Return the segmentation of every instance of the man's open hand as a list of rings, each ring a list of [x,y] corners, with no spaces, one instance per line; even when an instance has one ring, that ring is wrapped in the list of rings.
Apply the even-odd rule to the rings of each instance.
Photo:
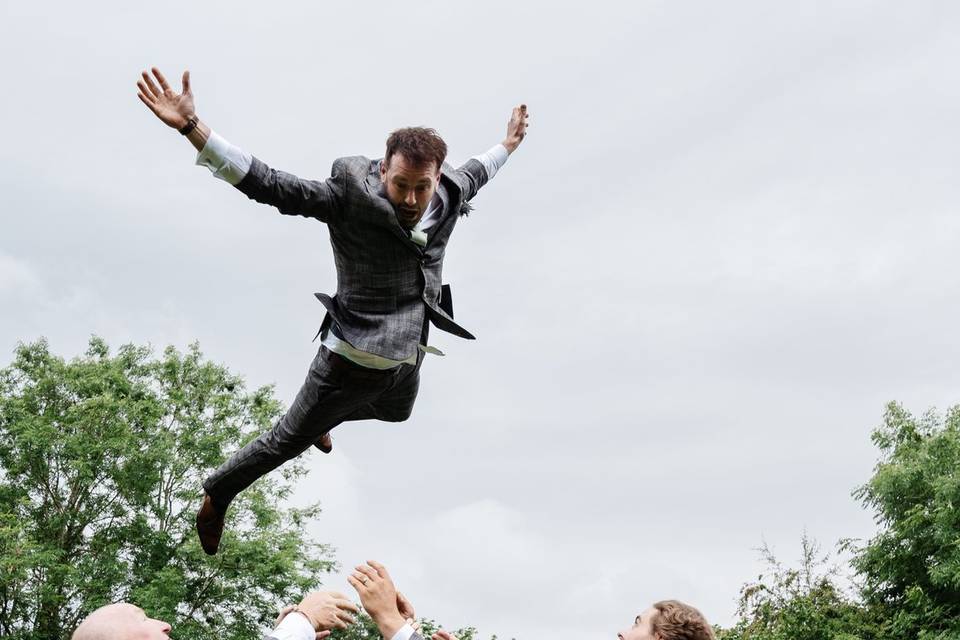
[[[190,86],[189,71],[185,71],[182,78],[182,92],[178,94],[171,89],[163,74],[154,66],[151,70],[156,80],[157,84],[146,71],[142,72],[142,79],[137,82],[138,90],[138,96],[151,111],[162,121],[169,126],[179,130],[187,124],[189,118],[195,115],[194,101]]]
[[[356,605],[340,593],[331,591],[320,591],[307,594],[298,606],[296,610],[307,618],[317,632],[329,631],[335,628],[344,629],[355,622],[352,615],[358,612]]]
[[[283,620],[291,613],[297,611],[297,605],[286,605],[280,612],[274,624],[274,628],[278,627]],[[323,640],[333,632],[329,630],[323,630],[321,631],[317,631],[315,635],[315,640]]]
[[[400,601],[394,584],[389,574],[383,565],[375,561],[368,561],[366,565],[357,566],[352,575],[348,577],[348,581],[358,593],[364,608],[378,626],[384,638],[391,638],[405,623],[405,619],[400,611],[401,605],[405,610],[409,602],[404,599]],[[412,613],[412,607],[409,607],[409,613]]]
[[[529,116],[526,104],[521,104],[513,109],[507,128],[507,135],[502,144],[507,149],[508,153],[512,153],[524,139],[528,125],[528,120]]]

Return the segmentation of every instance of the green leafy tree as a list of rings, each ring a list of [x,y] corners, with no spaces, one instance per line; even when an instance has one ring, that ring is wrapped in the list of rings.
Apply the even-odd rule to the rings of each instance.
[[[101,604],[119,600],[133,601],[154,616],[173,623],[176,637],[260,638],[282,603],[295,602],[334,566],[329,548],[304,537],[303,524],[318,514],[319,508],[280,509],[302,467],[292,463],[246,490],[232,506],[221,552],[212,559],[204,555],[194,535],[193,518],[201,496],[201,479],[228,454],[270,425],[281,411],[268,386],[247,393],[242,380],[219,365],[204,360],[195,344],[183,354],[170,347],[157,359],[148,348],[126,345],[112,354],[103,340],[93,337],[85,355],[68,362],[52,354],[45,340],[18,346],[12,364],[0,372],[0,637],[11,640],[52,640],[66,638],[81,618]]]
[[[757,581],[743,586],[738,607],[739,622],[730,630],[721,630],[718,636],[721,640],[868,640],[879,639],[878,630],[869,612],[837,584],[842,578],[839,568],[829,553],[823,553],[817,543],[804,534],[801,540],[801,561],[798,568],[784,566],[766,545],[759,549],[768,570],[759,576]]]
[[[866,602],[883,613],[887,637],[941,640],[960,638],[960,481],[960,407],[954,407],[943,415],[931,411],[917,419],[894,402],[886,408],[883,425],[873,433],[873,440],[883,454],[870,481],[854,494],[873,510],[881,531],[861,548],[853,563],[865,580],[863,592]]]

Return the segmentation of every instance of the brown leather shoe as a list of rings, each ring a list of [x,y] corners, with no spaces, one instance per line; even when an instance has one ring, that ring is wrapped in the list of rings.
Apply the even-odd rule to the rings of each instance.
[[[333,447],[331,435],[327,431],[321,438],[314,442],[314,446],[323,452],[327,454],[331,453]]]
[[[224,520],[225,514],[218,511],[214,506],[211,497],[205,494],[203,503],[196,517],[196,527],[202,547],[205,553],[209,555],[215,555],[218,549],[224,526]]]

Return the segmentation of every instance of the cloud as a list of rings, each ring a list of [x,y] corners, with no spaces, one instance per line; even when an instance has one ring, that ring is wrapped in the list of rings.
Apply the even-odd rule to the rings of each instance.
[[[18,259],[6,254],[0,253],[0,295],[29,294],[38,293],[42,288],[42,281],[36,270],[25,261]]]

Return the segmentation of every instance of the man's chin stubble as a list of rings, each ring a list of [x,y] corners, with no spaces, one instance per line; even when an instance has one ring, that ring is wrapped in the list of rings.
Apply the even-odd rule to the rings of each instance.
[[[399,220],[404,227],[411,228],[416,225],[417,222],[419,222],[420,218],[419,212],[416,212],[411,215],[406,215],[401,209],[401,212],[398,212],[398,216]]]

